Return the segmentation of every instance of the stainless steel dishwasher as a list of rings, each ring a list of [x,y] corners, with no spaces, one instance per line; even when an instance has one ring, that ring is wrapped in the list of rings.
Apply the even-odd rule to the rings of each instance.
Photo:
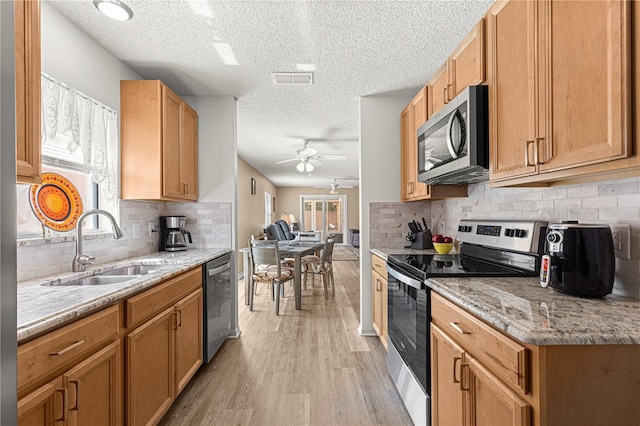
[[[203,340],[204,356],[204,362],[208,363],[213,357],[228,336],[231,330],[232,293],[231,284],[231,254],[229,253],[210,261],[204,265],[203,271],[204,295],[203,318],[204,322],[203,327],[204,336]]]

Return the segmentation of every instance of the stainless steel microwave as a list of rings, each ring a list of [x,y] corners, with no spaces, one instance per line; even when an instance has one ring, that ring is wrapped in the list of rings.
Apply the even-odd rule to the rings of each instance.
[[[489,141],[488,90],[487,86],[478,85],[467,88],[435,114],[423,125],[417,130],[418,150],[418,181],[430,184],[450,184],[454,185],[482,182],[488,180],[489,174]]]

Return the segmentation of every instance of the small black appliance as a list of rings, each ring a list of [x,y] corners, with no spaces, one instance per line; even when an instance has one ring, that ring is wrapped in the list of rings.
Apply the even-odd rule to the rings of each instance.
[[[615,274],[615,255],[611,230],[608,225],[595,224],[580,224],[576,222],[565,222],[557,224],[550,224],[546,235],[545,254],[542,259],[540,274],[540,281],[542,286],[549,286],[561,292],[577,296],[591,298],[600,298],[612,293]]]
[[[160,228],[159,251],[182,251],[187,250],[187,246],[186,241],[192,244],[191,233],[184,228],[186,224],[186,216],[160,216]]]

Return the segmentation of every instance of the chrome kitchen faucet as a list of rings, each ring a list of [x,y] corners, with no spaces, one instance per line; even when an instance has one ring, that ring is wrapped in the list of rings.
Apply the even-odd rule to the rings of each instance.
[[[121,239],[124,235],[122,231],[116,222],[115,218],[107,211],[99,209],[95,209],[87,211],[80,215],[77,222],[76,227],[77,232],[76,237],[76,253],[72,263],[72,271],[77,272],[86,271],[86,265],[92,264],[95,259],[95,257],[82,254],[82,223],[87,216],[94,214],[101,214],[107,217],[111,222],[113,229],[114,239]]]

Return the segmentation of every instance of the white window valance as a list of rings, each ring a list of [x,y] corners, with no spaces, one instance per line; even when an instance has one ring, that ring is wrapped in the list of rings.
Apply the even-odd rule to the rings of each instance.
[[[117,112],[96,100],[52,77],[42,72],[41,84],[42,92],[42,147],[43,157],[50,157],[61,161],[83,165],[97,183],[107,199],[113,201],[117,196],[118,186],[115,163],[118,147],[118,121]]]

